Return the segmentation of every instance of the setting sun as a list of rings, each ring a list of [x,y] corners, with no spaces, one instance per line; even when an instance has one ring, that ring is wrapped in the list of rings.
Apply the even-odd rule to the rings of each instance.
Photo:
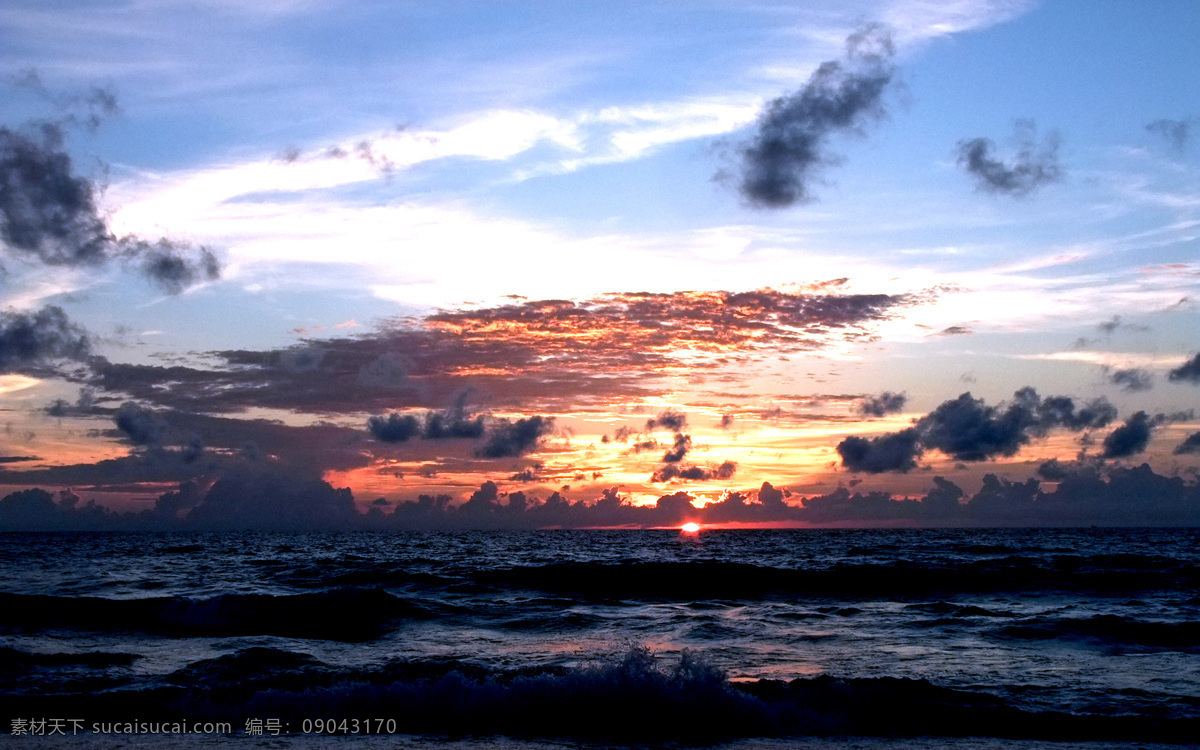
[[[698,533],[700,529],[700,524],[692,522],[684,523],[680,528],[683,533],[691,534]]]

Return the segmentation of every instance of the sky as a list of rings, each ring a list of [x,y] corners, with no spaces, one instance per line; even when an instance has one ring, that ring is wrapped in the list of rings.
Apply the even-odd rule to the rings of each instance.
[[[517,525],[654,525],[693,517],[720,523],[924,523],[948,491],[956,522],[1169,522],[1194,517],[1200,452],[1200,6],[1190,0],[1075,2],[864,0],[857,2],[343,2],[335,0],[10,1],[0,8],[0,495],[41,487],[0,509],[0,522],[36,505],[53,516],[140,514],[166,522],[272,517],[345,518],[500,518]],[[1106,511],[1087,486],[1138,488],[1154,482],[1181,504]],[[1085,500],[1051,512],[1072,490]]]

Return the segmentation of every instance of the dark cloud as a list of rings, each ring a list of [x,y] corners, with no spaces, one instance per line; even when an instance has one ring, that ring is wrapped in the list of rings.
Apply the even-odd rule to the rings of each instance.
[[[1174,455],[1194,454],[1200,454],[1200,431],[1190,435],[1173,450]]]
[[[1138,368],[1115,369],[1108,373],[1109,379],[1112,384],[1117,385],[1127,392],[1137,392],[1149,390],[1153,387],[1153,377],[1148,371]]]
[[[1076,431],[1100,429],[1116,418],[1116,408],[1103,398],[1078,405],[1071,397],[1059,396],[1040,397],[1034,389],[1026,387],[1016,392],[1011,402],[994,406],[974,397],[968,392],[941,404],[906,430],[868,439],[856,436],[846,438],[837,447],[844,466],[853,471],[881,472],[911,470],[924,451],[934,449],[958,461],[982,461],[1015,454],[1033,439],[1060,428]]]
[[[134,445],[161,445],[167,433],[168,427],[166,422],[156,413],[133,402],[124,402],[114,416],[114,422],[118,430]]]
[[[542,436],[549,433],[553,428],[553,418],[534,416],[513,421],[505,419],[499,420],[491,427],[487,442],[476,452],[481,458],[496,458],[518,456],[536,448]]]
[[[1014,126],[1014,139],[1017,151],[1007,164],[994,155],[995,144],[987,138],[966,139],[959,142],[957,148],[957,163],[975,178],[978,189],[986,192],[1016,196],[1025,196],[1043,185],[1058,181],[1063,173],[1058,161],[1059,137],[1053,132],[1048,134],[1038,143],[1035,124],[1030,120],[1019,120]]]
[[[877,395],[864,396],[860,401],[857,407],[858,413],[867,416],[882,417],[888,414],[901,412],[907,402],[907,395],[903,393],[897,393],[885,391]]]
[[[426,440],[469,439],[479,439],[484,433],[484,422],[482,416],[468,416],[465,411],[465,399],[467,394],[463,393],[456,401],[455,405],[444,412],[430,411],[425,414],[423,424],[415,416],[393,413],[387,416],[373,416],[368,419],[368,430],[374,438],[382,442],[394,443],[403,442],[418,436]]]
[[[201,485],[194,481],[188,481],[180,484],[177,491],[165,493],[157,498],[154,509],[154,515],[169,519],[177,519],[184,513],[190,511],[204,500],[204,494]]]
[[[188,527],[218,530],[311,530],[347,528],[358,516],[350,490],[334,488],[323,480],[300,477],[284,472],[243,470],[231,473],[214,483],[202,500],[187,515]]]
[[[661,446],[658,441],[654,439],[648,439],[642,441],[636,442],[632,445],[629,452],[635,454],[657,449]]]
[[[679,463],[690,450],[692,445],[692,440],[690,435],[676,432],[673,447],[665,453],[662,458],[662,462],[668,464]]]
[[[813,201],[812,184],[822,169],[840,162],[840,158],[828,149],[831,135],[842,133],[862,135],[867,125],[884,118],[883,95],[895,77],[894,50],[890,32],[882,26],[871,25],[850,36],[846,43],[846,54],[841,60],[823,62],[799,91],[772,101],[760,116],[754,138],[742,151],[740,193],[751,205],[764,208],[779,208]]]
[[[1033,438],[1044,436],[1049,430],[1061,427],[1076,431],[1104,427],[1115,417],[1116,409],[1104,399],[1096,399],[1077,409],[1073,399],[1062,396],[1052,396],[1042,400],[1033,388],[1025,388],[1015,392],[1013,401],[1006,405],[990,406],[966,392],[953,400],[945,402],[917,422],[917,427],[924,447],[938,450],[959,461],[980,461],[1002,456],[1012,456]]]
[[[145,276],[169,293],[177,294],[198,283],[220,279],[220,266],[215,256],[207,248],[200,248],[195,259],[183,254],[191,249],[163,239],[153,243],[137,240],[121,242],[121,253],[140,258],[140,269]]]
[[[91,349],[91,339],[85,331],[71,322],[61,307],[47,306],[34,313],[0,312],[0,372],[45,373],[54,362],[60,360],[70,360],[81,361],[87,358]]]
[[[8,255],[53,266],[98,266],[118,258],[133,263],[142,273],[169,293],[177,293],[199,281],[216,279],[219,275],[219,263],[208,249],[195,249],[165,240],[151,242],[135,237],[116,238],[110,231],[96,204],[94,186],[91,180],[74,174],[70,157],[64,147],[63,133],[57,125],[45,124],[32,136],[6,128],[0,128],[0,238]]]
[[[1124,423],[1113,430],[1103,441],[1103,458],[1118,458],[1130,456],[1144,451],[1148,445],[1152,431],[1157,424],[1145,411],[1138,411],[1127,419]]]
[[[1197,122],[1197,118],[1187,118],[1182,120],[1166,119],[1156,120],[1146,125],[1146,130],[1161,137],[1177,152],[1182,152],[1186,147],[1191,137],[1192,128]]]
[[[1040,464],[1037,470],[1037,474],[1042,478],[1049,481],[1060,481],[1068,476],[1070,472],[1068,467],[1056,458],[1053,458]]]
[[[146,491],[145,485],[167,482],[175,483],[201,478],[213,479],[234,470],[269,468],[311,478],[329,471],[345,471],[367,466],[373,458],[360,430],[321,422],[300,426],[262,419],[229,418],[169,410],[155,411],[151,416],[162,424],[158,427],[135,422],[129,426],[146,442],[136,445],[130,455],[86,464],[72,464],[21,470],[0,466],[0,484],[29,486],[36,484],[95,488],[104,491]],[[100,433],[103,437],[133,442],[128,432],[116,428]],[[94,407],[92,414],[115,421],[120,410]]]
[[[1016,482],[985,474],[981,488],[973,497],[943,477],[933,477],[931,489],[921,498],[893,497],[887,492],[852,493],[845,486],[823,496],[786,496],[767,482],[756,492],[733,492],[698,509],[685,491],[664,495],[653,505],[634,505],[612,488],[595,499],[570,501],[557,492],[542,500],[521,492],[502,493],[494,482],[486,482],[464,502],[445,495],[422,495],[413,500],[371,503],[367,513],[358,513],[349,490],[336,489],[322,480],[264,468],[236,470],[215,483],[184,482],[160,497],[153,510],[136,513],[113,513],[68,491],[55,495],[40,489],[24,490],[0,499],[0,531],[151,529],[155,530],[480,529],[514,529],[616,527],[671,527],[690,521],[706,524],[737,523],[787,523],[841,525],[994,527],[1130,525],[1200,526],[1200,484],[1157,474],[1146,464],[1131,467],[1046,463],[1057,487],[1048,493],[1035,479]]]
[[[1015,393],[1018,401],[1036,412],[1038,425],[1034,434],[1039,435],[1050,429],[1061,427],[1074,431],[1097,429],[1107,426],[1117,417],[1116,407],[1103,397],[1080,404],[1077,409],[1074,399],[1064,396],[1049,396],[1039,400],[1035,391],[1029,387]]]
[[[871,438],[852,436],[845,438],[836,448],[844,466],[852,471],[873,473],[890,472],[906,472],[916,467],[916,462],[923,452],[919,433],[914,429],[910,428],[898,432]]]
[[[386,416],[373,416],[368,419],[367,428],[370,434],[377,440],[387,443],[393,443],[404,442],[419,434],[421,429],[418,420],[412,415],[401,415],[397,413],[392,413]]]
[[[1200,353],[1198,353],[1179,367],[1174,369],[1169,372],[1169,380],[1173,382],[1188,382],[1200,384]]]
[[[650,481],[657,483],[667,482],[678,479],[692,481],[724,480],[732,478],[736,472],[737,464],[732,461],[725,461],[719,465],[713,466],[688,465],[677,463],[667,463],[657,469],[651,477]]]
[[[721,414],[721,420],[715,425],[721,429],[728,429],[732,427],[735,421],[734,415],[729,413]]]
[[[38,139],[0,127],[0,238],[11,252],[33,257],[49,265],[95,264],[106,260],[113,240],[97,209],[90,180],[72,175],[71,159],[64,150],[62,132],[54,126],[43,126]]]
[[[430,412],[426,416],[422,437],[428,440],[457,439],[478,439],[484,434],[483,416],[471,416],[467,413],[466,402],[471,393],[469,389],[459,394],[450,408],[444,412]]]
[[[654,418],[646,421],[646,430],[653,430],[660,427],[676,432],[682,430],[687,424],[686,414],[670,409],[666,409],[659,414]]]

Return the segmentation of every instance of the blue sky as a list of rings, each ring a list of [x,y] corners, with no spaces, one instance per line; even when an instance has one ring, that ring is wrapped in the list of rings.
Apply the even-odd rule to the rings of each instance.
[[[319,0],[42,3],[13,0],[0,9],[0,125],[28,134],[33,121],[59,121],[75,174],[94,184],[100,212],[113,234],[209,248],[221,263],[221,275],[170,295],[136,272],[136,261],[51,266],[6,252],[3,303],[11,317],[57,305],[91,336],[91,351],[114,363],[237,371],[232,350],[289,360],[305,352],[336,381],[338,347],[386,338],[396,326],[437,326],[433,312],[497,311],[525,300],[595,300],[603,295],[749,292],[894,296],[888,315],[855,321],[853,338],[822,331],[798,350],[759,342],[722,353],[714,340],[675,352],[681,371],[645,370],[646,385],[592,404],[591,385],[549,407],[532,388],[491,383],[514,363],[487,361],[452,372],[455,388],[470,389],[469,412],[493,420],[554,417],[556,427],[503,463],[483,461],[470,443],[379,445],[362,428],[368,416],[448,409],[449,385],[348,405],[245,401],[219,413],[222,420],[272,420],[301,429],[329,423],[361,437],[356,461],[322,467],[329,482],[350,484],[358,496],[404,497],[426,486],[455,495],[538,464],[544,492],[572,480],[581,496],[614,485],[638,498],[678,489],[704,494],[755,487],[767,478],[802,493],[848,482],[920,494],[936,472],[970,485],[988,471],[1021,480],[1048,458],[1091,461],[1092,468],[1149,461],[1157,472],[1194,476],[1197,456],[1173,449],[1199,428],[1196,385],[1168,375],[1196,355],[1200,304],[1200,6],[1193,2],[987,2],[405,3]],[[107,458],[134,462],[160,446],[134,440],[113,421],[118,405],[130,401],[167,423],[213,412],[166,397],[176,380],[140,392],[91,374],[69,377],[41,363],[1,375],[9,425],[2,453],[32,459],[10,463],[3,485],[67,484],[63,470]],[[825,60],[853,69],[846,38],[866,27],[895,47],[883,63],[892,74],[871,116],[825,133],[819,162],[803,177],[812,200],[774,208],[757,207],[738,187],[768,103],[804,90]],[[964,391],[995,405],[1026,386],[1084,401],[1106,398],[1120,415],[1091,434],[1052,432],[1025,439],[1017,451],[964,462],[929,447],[918,470],[854,473],[835,449],[847,435],[890,435]],[[655,460],[602,440],[665,409],[689,414],[696,460],[742,466],[728,481],[646,482]],[[972,139],[988,139],[987,156],[1003,170],[1019,166],[1022,141],[1049,171],[1023,189],[990,188],[962,157]],[[185,474],[124,473],[120,482],[78,469],[71,476],[117,503],[142,503]],[[1104,435],[1138,411],[1161,416],[1146,447],[1131,454],[1097,458]],[[854,404],[884,390],[908,395],[901,412],[862,419]],[[98,88],[119,104],[93,129],[81,123]],[[74,403],[82,386],[99,400],[52,419],[44,408],[57,397]],[[239,446],[206,436],[207,453],[232,457]],[[651,365],[605,360],[595,370],[622,373]],[[711,426],[722,414],[741,414],[736,432]],[[688,362],[709,374],[687,377]]]

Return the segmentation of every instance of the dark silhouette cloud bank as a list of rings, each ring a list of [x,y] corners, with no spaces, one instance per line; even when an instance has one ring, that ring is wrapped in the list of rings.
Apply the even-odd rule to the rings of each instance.
[[[1033,478],[1017,483],[988,473],[980,490],[972,496],[949,480],[934,476],[931,489],[920,498],[897,497],[885,492],[854,493],[843,487],[824,495],[786,497],[784,492],[765,482],[758,491],[735,492],[697,509],[685,491],[661,496],[654,505],[633,505],[613,487],[596,499],[571,501],[557,491],[542,499],[518,490],[505,494],[490,480],[463,503],[443,494],[394,503],[380,498],[365,512],[358,511],[350,490],[335,488],[323,480],[272,470],[240,468],[207,485],[191,480],[160,496],[152,510],[116,513],[65,490],[55,494],[39,489],[20,490],[0,500],[0,531],[106,530],[422,530],[623,527],[633,528],[674,527],[690,521],[711,525],[759,524],[869,526],[1200,526],[1200,483],[1157,474],[1146,464],[1127,468],[1049,461],[1039,471],[1052,485]]]

